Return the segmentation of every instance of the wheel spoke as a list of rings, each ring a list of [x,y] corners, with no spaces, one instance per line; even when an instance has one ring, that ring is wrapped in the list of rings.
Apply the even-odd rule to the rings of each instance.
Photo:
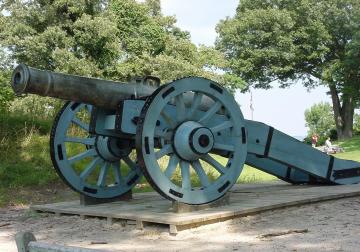
[[[112,168],[114,173],[115,183],[118,184],[122,184],[123,181],[121,173],[121,168],[120,170],[121,165],[120,161],[117,162],[112,164]]]
[[[88,150],[87,150],[68,159],[69,163],[72,164],[76,162],[85,158],[97,155],[96,151],[94,150],[96,149],[90,149]]]
[[[172,155],[170,158],[168,165],[164,173],[166,177],[168,177],[170,180],[172,176],[175,171],[177,166],[179,162],[179,157],[178,159],[177,155]]]
[[[195,93],[193,97],[193,99],[191,107],[187,116],[188,119],[191,119],[194,115],[196,111],[201,103],[201,102],[203,95],[202,93]]]
[[[230,128],[233,127],[233,123],[230,121],[225,121],[221,123],[220,124],[215,126],[209,129],[214,133]]]
[[[193,162],[192,161],[192,165],[195,171],[199,178],[202,185],[205,186],[205,187],[210,185],[210,182],[208,177],[204,170],[204,169],[199,161],[198,160]]]
[[[135,169],[137,165],[136,164],[136,163],[132,161],[129,157],[125,156],[127,157],[123,157],[122,159],[128,166],[130,168],[133,170]]]
[[[220,143],[215,143],[213,147],[213,149],[222,150],[233,152],[235,149],[233,145],[224,144]]]
[[[97,165],[102,163],[102,159],[101,159],[98,157],[96,158],[84,169],[80,175],[80,177],[82,180],[86,180],[84,179],[89,176],[94,169],[95,169]]]
[[[201,118],[198,122],[200,123],[204,123],[208,121],[221,107],[222,106],[220,102],[218,100]]]
[[[191,188],[190,171],[190,164],[188,162],[184,161],[180,161],[181,174],[182,178],[182,188],[185,189],[189,189]]]
[[[89,130],[89,125],[85,123],[75,116],[74,117],[72,120],[72,122],[76,124],[78,126],[84,130],[88,132]]]
[[[175,100],[176,108],[176,115],[177,123],[178,123],[182,122],[185,118],[185,114],[186,110],[183,95],[181,94],[177,96],[176,96]]]
[[[108,172],[109,163],[105,162],[103,166],[101,168],[97,183],[97,185],[102,187],[105,186],[106,180],[106,179]]]
[[[205,155],[200,158],[215,168],[221,175],[225,174],[226,170],[224,166],[223,166],[217,161],[208,154]]]
[[[162,110],[160,114],[164,119],[165,121],[171,129],[174,129],[176,126],[176,124],[172,118],[163,110],[163,112]]]
[[[163,131],[157,128],[156,130],[155,128],[155,137],[160,137],[166,140],[170,140],[172,135],[172,132],[170,131]]]
[[[70,137],[66,137],[64,141],[64,142],[68,142],[79,143],[86,145],[93,145],[95,144],[95,140],[94,136],[93,138],[86,138]]]
[[[156,158],[159,159],[164,156],[173,152],[173,149],[171,144],[165,144],[167,145],[163,145],[165,146],[157,152],[155,154]]]

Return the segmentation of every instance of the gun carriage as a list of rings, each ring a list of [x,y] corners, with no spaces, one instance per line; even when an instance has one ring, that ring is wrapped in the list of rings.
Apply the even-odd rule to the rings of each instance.
[[[139,181],[143,174],[155,190],[168,199],[194,205],[205,204],[220,198],[235,184],[245,163],[290,183],[297,184],[309,183],[316,184],[351,184],[360,182],[360,162],[339,159],[321,152],[263,123],[244,119],[240,109],[233,97],[225,88],[208,79],[196,77],[181,78],[160,87],[160,80],[151,76],[125,83],[69,75],[39,70],[21,64],[13,71],[12,82],[13,90],[18,94],[30,93],[58,98],[68,101],[57,115],[50,135],[50,146],[52,162],[58,174],[71,188],[82,194],[96,198],[114,198],[131,190]]]

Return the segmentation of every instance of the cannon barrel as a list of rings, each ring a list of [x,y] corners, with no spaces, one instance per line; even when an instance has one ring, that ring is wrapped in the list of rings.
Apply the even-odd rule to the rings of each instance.
[[[14,70],[12,76],[11,84],[14,91],[18,95],[27,93],[36,94],[42,96],[47,96],[61,99],[90,104],[104,108],[115,109],[121,100],[127,99],[133,97],[138,97],[147,96],[153,93],[155,87],[139,84],[131,84],[84,77],[45,71],[29,67],[24,64],[19,64]]]

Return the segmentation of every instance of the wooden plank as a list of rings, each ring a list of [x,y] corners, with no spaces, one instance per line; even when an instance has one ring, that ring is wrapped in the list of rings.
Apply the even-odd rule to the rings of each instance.
[[[186,228],[243,216],[280,208],[307,204],[316,202],[360,195],[360,185],[328,186],[294,186],[279,183],[272,185],[271,184],[259,185],[247,184],[234,187],[230,193],[230,204],[215,208],[210,208],[188,213],[175,213],[171,211],[171,202],[164,199],[154,192],[146,193],[133,194],[134,199],[130,201],[105,203],[100,205],[80,206],[78,201],[63,202],[51,204],[32,206],[32,209],[40,211],[51,212],[59,214],[71,214],[90,217],[100,217],[107,218],[108,223],[112,223],[115,219],[120,219],[123,221],[135,221],[138,228],[144,228],[144,223],[152,223],[165,224],[169,225],[170,232],[176,233],[179,230]]]

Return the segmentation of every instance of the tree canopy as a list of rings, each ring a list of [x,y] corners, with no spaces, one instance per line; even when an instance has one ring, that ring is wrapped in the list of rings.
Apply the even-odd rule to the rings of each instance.
[[[21,62],[39,68],[75,74],[127,81],[134,76],[155,75],[161,78],[164,82],[184,76],[195,75],[211,78],[231,87],[236,87],[244,83],[238,78],[231,78],[216,73],[212,68],[222,68],[226,63],[221,53],[211,48],[203,46],[197,47],[191,42],[189,33],[180,29],[175,25],[176,21],[175,17],[161,14],[160,0],[147,0],[142,3],[132,0],[116,0],[112,1],[100,0],[35,0],[31,1],[17,0],[5,0],[0,3],[0,46],[6,49],[10,56],[12,62]]]
[[[20,0],[5,0],[0,2],[0,53],[6,52],[7,58],[0,57],[0,64],[8,70],[13,67],[15,63],[24,63],[36,68],[80,75],[123,81],[127,81],[136,76],[154,75],[159,77],[163,83],[185,76],[203,76],[214,80],[232,89],[244,84],[240,78],[226,74],[220,74],[217,70],[224,67],[226,63],[222,53],[210,47],[201,46],[197,47],[191,42],[189,32],[182,30],[175,25],[176,21],[175,17],[161,14],[160,0],[147,0],[141,3],[134,0],[34,0],[30,1]],[[0,69],[1,73],[0,82],[0,96],[7,101],[7,107],[10,98],[8,84],[9,75]],[[37,98],[42,100],[44,104],[55,106],[49,99]],[[31,104],[35,101],[30,95],[22,103],[28,99]]]
[[[301,0],[297,1],[287,0],[241,0],[235,16],[222,21],[217,26],[218,35],[217,48],[223,51],[230,65],[228,71],[243,78],[250,85],[260,88],[270,88],[274,81],[278,81],[283,87],[293,84],[299,79],[308,87],[322,84],[328,86],[333,102],[334,116],[339,138],[351,137],[352,133],[354,110],[360,97],[360,85],[358,80],[360,76],[360,2],[356,0]]]

